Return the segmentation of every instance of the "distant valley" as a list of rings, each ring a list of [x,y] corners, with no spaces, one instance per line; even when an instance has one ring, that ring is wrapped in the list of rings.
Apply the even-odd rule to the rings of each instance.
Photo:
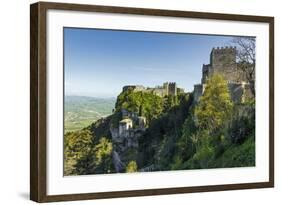
[[[79,130],[85,127],[86,127],[97,120],[103,117],[105,117],[111,114],[113,109],[115,105],[116,99],[114,98],[101,98],[82,96],[65,96],[64,109],[64,119],[65,133],[70,131],[74,131]]]

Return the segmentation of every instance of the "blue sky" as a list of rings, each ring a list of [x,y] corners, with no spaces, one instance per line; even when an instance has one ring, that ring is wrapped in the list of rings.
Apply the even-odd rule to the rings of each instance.
[[[167,81],[176,83],[187,91],[193,91],[193,84],[200,83],[202,64],[208,64],[210,52],[213,47],[229,46],[232,37],[223,36],[201,35],[169,33],[121,31],[71,28],[64,28],[65,92],[66,95],[78,95],[100,97],[116,97],[121,91],[123,86],[135,84],[153,87]]]

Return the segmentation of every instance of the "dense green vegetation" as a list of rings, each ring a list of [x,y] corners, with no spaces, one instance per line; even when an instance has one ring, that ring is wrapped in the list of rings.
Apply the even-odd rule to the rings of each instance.
[[[97,173],[107,173],[114,172],[112,161],[112,157],[113,145],[111,140],[109,131],[100,125],[108,124],[109,120],[99,120],[90,126],[79,131],[71,132],[66,133],[64,139],[64,157],[65,161],[64,166],[64,175],[79,175]]]
[[[121,118],[121,110],[125,109],[131,112],[136,113],[140,116],[146,116],[148,123],[147,128],[138,140],[139,145],[137,149],[130,148],[122,152],[121,156],[124,164],[124,172],[168,170],[197,169],[231,167],[236,167],[255,166],[255,104],[254,100],[241,103],[232,103],[226,81],[219,75],[215,75],[208,80],[204,93],[198,104],[194,103],[192,93],[187,93],[174,96],[167,96],[162,98],[151,93],[141,92],[135,92],[131,90],[123,92],[118,96],[115,107],[115,112],[107,118],[101,119],[89,126],[79,131],[70,132],[65,135],[65,174],[70,175],[85,174],[114,173],[113,153],[117,148],[111,138],[110,127],[117,127],[118,123]]]
[[[130,112],[134,112],[141,116],[145,116],[148,121],[149,122],[150,122],[154,119],[155,119],[163,112],[164,106],[164,99],[158,96],[148,92],[144,92],[138,91],[140,92],[135,92],[131,90],[126,90],[128,91],[123,92],[118,96],[116,104],[116,110],[117,112],[121,110],[121,109],[125,109],[129,111]]]
[[[66,96],[64,105],[65,105],[64,109],[65,118],[64,123],[65,121],[65,130],[66,132],[71,131],[76,131],[88,126],[92,123],[101,118],[101,117],[105,117],[111,114],[114,107],[114,102],[115,104],[116,99],[112,98],[99,98],[79,96]]]
[[[231,113],[233,106],[230,95],[228,90],[227,83],[222,76],[218,75],[214,75],[209,81],[206,86],[204,94],[201,98],[199,103],[195,110],[195,116],[197,119],[198,128],[210,131],[221,128],[221,127],[228,118]]]

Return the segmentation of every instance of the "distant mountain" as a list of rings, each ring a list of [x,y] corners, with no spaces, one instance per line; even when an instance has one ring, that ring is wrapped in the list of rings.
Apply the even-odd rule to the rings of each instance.
[[[64,116],[65,128],[65,132],[71,131],[75,131],[83,128],[91,124],[97,120],[103,117],[105,117],[111,114],[112,113],[112,109],[115,107],[115,103],[116,99],[114,98],[100,98],[84,96],[65,96],[64,107]]]

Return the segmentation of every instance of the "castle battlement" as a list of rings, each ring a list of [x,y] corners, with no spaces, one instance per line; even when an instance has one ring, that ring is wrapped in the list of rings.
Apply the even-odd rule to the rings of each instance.
[[[229,52],[227,51],[231,52],[236,51],[236,47],[234,46],[227,46],[223,47],[214,47],[212,50],[212,52]]]
[[[213,48],[210,54],[210,63],[214,68],[215,66],[216,65],[223,65],[236,63],[236,47],[230,47],[226,46],[228,47],[221,47]]]
[[[123,87],[123,92],[128,91],[126,90],[131,90],[137,92],[137,91],[146,92],[150,92],[161,97],[164,97],[170,95],[174,95],[174,96],[180,93],[184,92],[185,91],[181,88],[178,88],[176,82],[166,82],[161,86],[156,86],[151,88],[149,87],[145,87],[141,85],[127,85]]]

